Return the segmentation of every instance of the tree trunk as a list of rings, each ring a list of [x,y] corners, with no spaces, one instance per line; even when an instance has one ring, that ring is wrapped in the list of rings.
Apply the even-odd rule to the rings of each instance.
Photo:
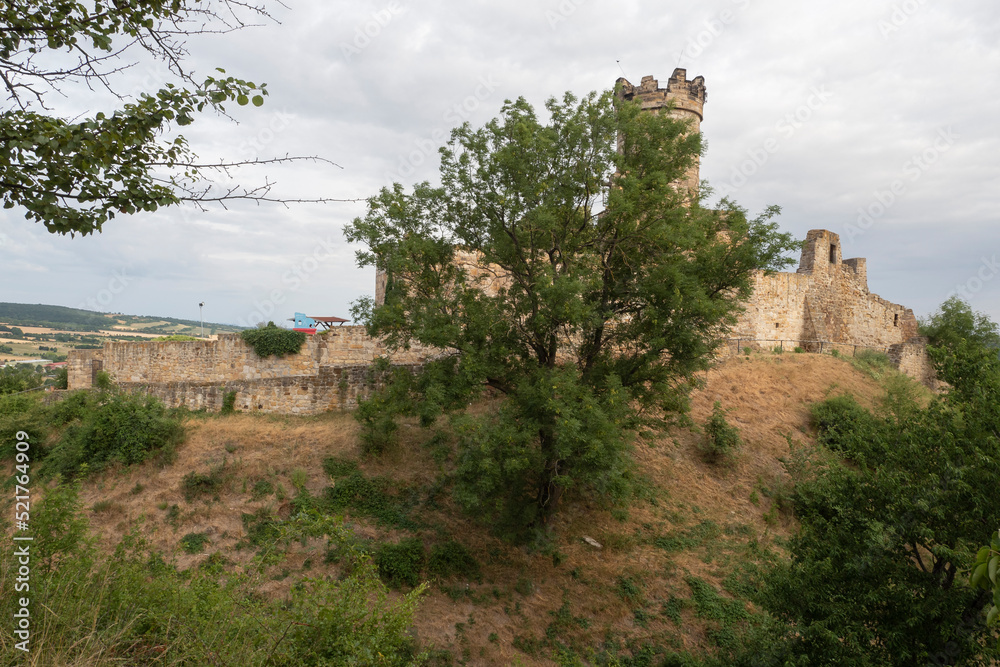
[[[543,526],[547,526],[551,518],[555,513],[558,507],[562,492],[562,486],[556,483],[559,473],[560,462],[556,456],[555,447],[555,439],[550,426],[539,431],[541,449],[546,462],[540,478],[536,499],[536,503],[538,510],[538,523]]]

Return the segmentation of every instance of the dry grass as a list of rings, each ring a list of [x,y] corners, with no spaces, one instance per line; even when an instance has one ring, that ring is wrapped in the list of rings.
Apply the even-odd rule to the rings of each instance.
[[[694,394],[692,418],[702,424],[717,400],[728,410],[728,422],[740,428],[744,444],[731,468],[710,467],[698,453],[699,433],[680,428],[635,448],[640,469],[650,480],[656,501],[638,503],[625,519],[581,497],[567,503],[556,524],[558,565],[550,553],[531,552],[504,544],[454,508],[446,492],[439,495],[440,510],[420,509],[421,536],[428,545],[454,537],[470,548],[482,567],[482,584],[451,581],[434,584],[419,608],[414,630],[424,644],[448,650],[476,665],[554,664],[538,656],[532,657],[512,646],[517,636],[543,638],[556,610],[567,600],[573,616],[587,618],[590,627],[566,629],[561,636],[594,648],[609,632],[619,638],[640,637],[661,645],[698,650],[708,645],[703,626],[687,609],[680,628],[658,613],[669,596],[688,597],[687,573],[718,584],[744,556],[751,539],[764,547],[794,531],[794,519],[765,520],[770,500],[750,501],[760,480],[771,485],[787,477],[778,459],[789,454],[785,434],[809,444],[808,405],[847,390],[865,404],[873,404],[882,393],[878,383],[831,355],[787,354],[729,358],[707,374],[705,386]],[[293,495],[292,470],[306,470],[306,487],[315,495],[331,483],[320,464],[328,456],[358,458],[357,427],[350,413],[308,418],[280,418],[240,415],[189,420],[189,435],[172,464],[159,469],[149,465],[103,474],[85,484],[84,503],[106,503],[89,516],[107,549],[138,521],[151,541],[181,568],[192,567],[217,550],[240,567],[253,553],[234,549],[244,533],[240,515],[266,505],[281,514],[288,507],[273,496],[256,501],[250,496],[254,482],[265,478]],[[421,488],[422,497],[443,471],[422,443],[427,435],[411,423],[402,427],[402,450],[380,461],[360,461],[364,474],[388,476],[402,486]],[[267,584],[268,593],[281,596],[299,576],[337,576],[336,566],[323,564],[322,544],[315,540],[304,548],[296,544],[275,571],[291,573]],[[671,553],[652,544],[653,539],[709,520],[723,530],[706,545]],[[181,485],[188,472],[207,473],[225,464],[227,482],[215,501],[209,496],[186,503]],[[633,615],[638,602],[622,599],[617,582],[623,575],[641,583],[643,602],[651,617],[645,628]],[[405,534],[352,518],[359,537],[392,541]],[[205,532],[211,540],[204,553],[190,556],[179,548],[180,537],[189,532]],[[180,518],[171,526],[162,507],[179,506]],[[601,542],[601,550],[585,543],[584,536]],[[308,572],[301,570],[307,558],[313,562]]]

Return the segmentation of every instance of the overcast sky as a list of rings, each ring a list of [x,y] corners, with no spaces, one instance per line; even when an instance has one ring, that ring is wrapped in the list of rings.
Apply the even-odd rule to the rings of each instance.
[[[184,132],[202,158],[248,158],[316,154],[337,163],[278,167],[238,175],[241,183],[276,180],[275,193],[293,197],[365,198],[397,179],[407,185],[437,178],[437,148],[448,131],[464,120],[480,126],[497,114],[505,98],[525,97],[538,107],[549,97],[611,88],[622,73],[634,84],[651,74],[664,86],[676,66],[705,77],[708,96],[702,128],[708,147],[700,176],[753,212],[777,203],[782,228],[802,239],[809,229],[826,228],[841,235],[844,257],[867,257],[870,290],[925,316],[955,291],[1000,322],[1000,7],[994,0],[837,0],[718,0],[684,3],[595,0],[521,0],[436,3],[287,0],[288,9],[274,8],[276,23],[190,41],[190,66],[205,75],[218,66],[237,76],[268,84],[266,106],[236,110],[237,122],[204,116]],[[197,319],[200,301],[207,321],[251,325],[262,319],[285,320],[295,312],[348,317],[350,301],[374,291],[373,269],[358,269],[342,229],[365,210],[363,202],[284,207],[243,205],[213,210],[175,209],[113,219],[99,235],[72,238],[50,234],[15,209],[0,212],[0,301],[54,304],[105,311]],[[164,82],[163,70],[142,63],[120,79],[120,92],[153,91]],[[66,114],[105,109],[103,99],[67,88],[62,108]]]

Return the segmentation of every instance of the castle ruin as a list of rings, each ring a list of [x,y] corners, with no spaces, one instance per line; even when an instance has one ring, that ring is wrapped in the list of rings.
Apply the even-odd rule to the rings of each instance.
[[[148,391],[172,407],[219,410],[226,393],[235,392],[237,409],[270,413],[314,414],[332,409],[350,408],[375,385],[369,368],[374,359],[388,352],[380,341],[371,339],[361,326],[344,326],[309,338],[300,353],[283,358],[260,359],[237,334],[222,335],[216,340],[185,342],[107,342],[101,350],[71,350],[68,367],[69,389],[91,388],[98,372],[104,370],[123,388]],[[758,273],[754,280],[754,293],[730,335],[740,344],[768,349],[770,342],[784,342],[812,351],[822,351],[825,345],[870,348],[885,351],[900,370],[928,385],[934,384],[934,375],[912,311],[869,292],[865,258],[842,259],[839,235],[826,230],[813,230],[807,233],[797,272]],[[644,76],[637,87],[621,77],[616,84],[619,95],[657,113],[664,110],[690,122],[693,131],[699,131],[707,96],[703,76],[687,81],[685,69],[675,69],[664,90],[652,76]],[[478,264],[473,254],[458,252],[457,260],[473,278],[484,278],[484,290],[498,289],[504,279]],[[416,368],[441,351],[417,346],[390,356],[391,364]],[[678,185],[695,194],[700,180],[697,161]],[[387,281],[384,273],[376,273],[376,303],[384,302]]]

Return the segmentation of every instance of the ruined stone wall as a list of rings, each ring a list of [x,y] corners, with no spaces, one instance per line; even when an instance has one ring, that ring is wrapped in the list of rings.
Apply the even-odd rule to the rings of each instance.
[[[310,414],[356,406],[359,397],[367,394],[372,388],[370,365],[376,356],[388,356],[392,365],[414,368],[441,354],[441,350],[418,346],[388,355],[384,344],[370,338],[362,326],[343,326],[326,333],[309,336],[299,353],[281,358],[271,357],[260,359],[238,334],[221,334],[216,340],[192,341],[107,342],[102,350],[71,350],[68,359],[68,387],[72,390],[92,387],[97,371],[105,370],[118,385],[129,390],[143,390],[159,397],[170,407],[185,406],[192,409],[219,410],[226,392],[236,391],[236,409],[269,413]]]
[[[839,236],[826,230],[813,230],[808,233],[796,273],[776,273],[768,276],[758,275],[755,280],[755,292],[731,335],[744,338],[767,338],[806,341],[825,341],[881,349],[903,342],[917,335],[917,323],[912,310],[888,301],[868,291],[866,263],[862,258],[842,260]]]
[[[227,392],[236,392],[235,409],[244,412],[308,415],[317,414],[331,410],[342,410],[356,407],[359,399],[365,397],[380,385],[368,364],[343,366],[322,366],[316,376],[294,376],[259,379],[225,381],[221,383],[184,381],[180,382],[123,382],[118,385],[127,391],[142,391],[156,396],[169,407],[185,407],[194,410],[220,411]],[[415,371],[420,365],[399,365]]]
[[[936,391],[940,390],[942,383],[938,380],[926,348],[928,340],[926,337],[913,337],[907,341],[889,346],[888,355],[893,364],[903,373],[919,381],[926,386]]]
[[[221,382],[317,375],[322,367],[330,365],[367,365],[377,356],[384,356],[388,352],[382,342],[371,339],[362,326],[343,326],[326,333],[309,336],[299,353],[282,357],[259,358],[238,334],[222,334],[215,340],[189,341],[107,342],[101,351],[75,351],[70,354],[70,366],[78,380],[83,378],[88,357],[74,352],[99,352],[105,370],[118,383],[181,382]],[[398,364],[422,363],[441,351],[417,346],[407,351],[400,351],[390,355],[392,362]],[[84,386],[71,378],[70,386]]]
[[[92,387],[96,378],[96,374],[102,369],[102,357],[103,351],[99,349],[87,349],[79,350],[75,349],[68,352],[67,363],[67,385],[69,389],[83,389]]]

